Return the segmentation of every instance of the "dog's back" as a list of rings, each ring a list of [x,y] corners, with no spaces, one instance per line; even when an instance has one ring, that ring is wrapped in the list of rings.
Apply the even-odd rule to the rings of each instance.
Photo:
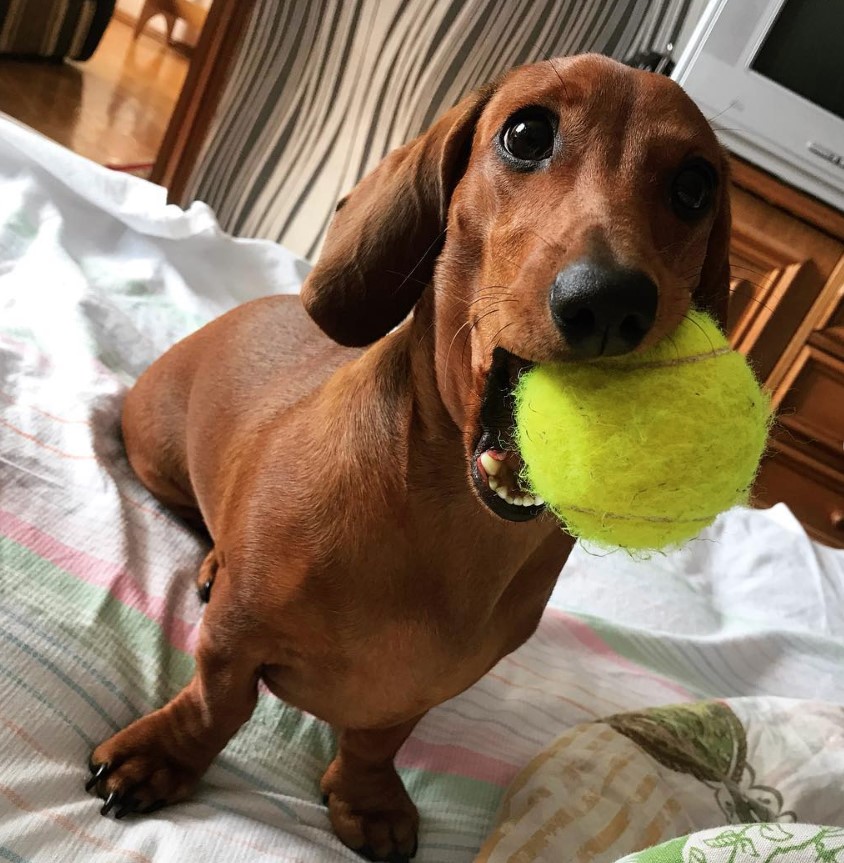
[[[198,521],[198,509],[212,532],[215,497],[196,485],[197,477],[216,477],[241,454],[248,441],[248,419],[278,415],[318,388],[339,366],[359,355],[360,351],[337,346],[311,321],[297,296],[273,296],[239,306],[171,348],[144,373],[127,396],[123,413],[123,431],[129,461],[145,485],[165,504],[190,521]],[[218,372],[217,363],[225,364],[225,375]]]

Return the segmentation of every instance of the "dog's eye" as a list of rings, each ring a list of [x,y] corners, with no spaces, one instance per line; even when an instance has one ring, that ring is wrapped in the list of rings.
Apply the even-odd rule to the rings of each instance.
[[[715,173],[708,163],[701,161],[697,161],[684,166],[674,177],[671,189],[671,203],[676,213],[683,218],[695,218],[703,215],[710,207],[713,201],[716,184]]]
[[[527,108],[512,116],[503,127],[500,138],[504,151],[519,162],[535,163],[543,161],[552,155],[556,130],[551,118],[545,110],[540,108]]]

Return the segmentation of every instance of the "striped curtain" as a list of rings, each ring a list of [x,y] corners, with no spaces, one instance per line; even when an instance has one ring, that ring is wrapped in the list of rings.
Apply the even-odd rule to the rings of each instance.
[[[0,53],[23,57],[88,59],[98,44],[114,10],[114,0],[0,0]]]
[[[213,127],[188,187],[185,202],[197,198],[212,205],[225,229],[239,235],[274,239],[307,258],[316,256],[336,202],[389,151],[420,133],[432,120],[470,91],[513,66],[553,56],[595,51],[623,59],[638,51],[664,48],[680,25],[690,0],[305,0],[259,0]]]

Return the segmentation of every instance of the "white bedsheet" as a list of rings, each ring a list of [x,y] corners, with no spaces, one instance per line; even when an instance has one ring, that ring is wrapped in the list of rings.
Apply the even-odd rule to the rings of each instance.
[[[333,746],[324,726],[263,694],[255,716],[219,758],[192,800],[145,819],[104,820],[82,788],[90,746],[173,694],[190,677],[190,652],[201,611],[193,592],[193,574],[202,556],[202,544],[150,498],[129,471],[116,434],[121,394],[142,369],[169,345],[234,304],[266,293],[297,289],[308,265],[271,243],[233,240],[220,232],[207,208],[197,203],[186,213],[165,205],[163,191],[134,178],[108,172],[7,121],[0,120],[0,634],[0,859],[19,861],[355,860],[332,836],[316,785]],[[490,825],[504,789],[520,767],[568,727],[618,711],[711,696],[775,695],[844,704],[843,554],[813,544],[784,506],[768,512],[733,511],[683,553],[636,563],[623,555],[597,556],[579,548],[564,572],[536,636],[466,693],[428,714],[400,754],[398,764],[422,812],[421,861],[471,861]]]

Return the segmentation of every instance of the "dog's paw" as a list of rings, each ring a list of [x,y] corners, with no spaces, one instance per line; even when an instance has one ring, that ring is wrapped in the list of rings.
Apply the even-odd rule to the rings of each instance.
[[[366,859],[372,861],[386,861],[390,863],[407,863],[416,855],[419,818],[417,809],[402,787],[401,792],[382,807],[369,805],[365,808],[346,798],[340,793],[329,791],[325,796],[332,826],[339,839]]]
[[[418,850],[417,827],[412,825],[412,821],[408,816],[399,815],[397,820],[392,813],[374,813],[374,817],[370,818],[364,828],[367,835],[376,837],[371,842],[356,850],[365,859],[371,861],[386,861],[386,863],[407,863],[415,857]],[[389,835],[389,840],[381,838]],[[385,851],[386,846],[392,850]],[[381,845],[375,844],[380,840]]]
[[[94,791],[104,802],[100,813],[105,816],[113,812],[118,820],[131,813],[147,814],[189,795],[198,782],[203,771],[175,760],[149,736],[136,732],[136,723],[102,744],[93,751],[89,760],[89,776],[85,785],[86,792]]]

